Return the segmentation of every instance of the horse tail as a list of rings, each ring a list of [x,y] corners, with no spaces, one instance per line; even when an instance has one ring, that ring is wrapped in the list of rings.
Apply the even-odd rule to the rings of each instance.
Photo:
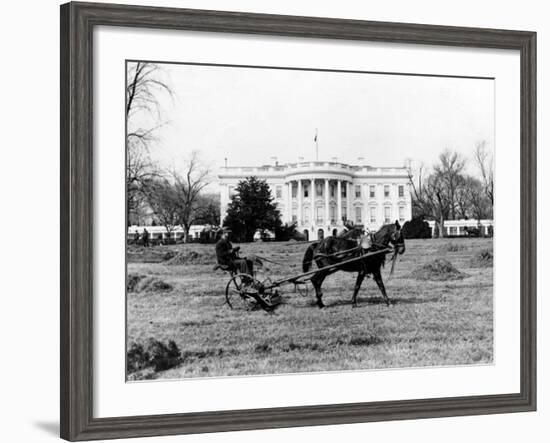
[[[308,248],[305,253],[303,258],[302,267],[303,272],[308,272],[310,269],[313,261],[314,251],[317,246],[317,243],[312,243]]]

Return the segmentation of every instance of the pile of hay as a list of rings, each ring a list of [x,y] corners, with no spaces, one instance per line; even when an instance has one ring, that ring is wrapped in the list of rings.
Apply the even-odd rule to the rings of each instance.
[[[416,269],[410,274],[410,277],[419,280],[429,280],[442,281],[462,279],[468,276],[457,269],[448,261],[444,259],[436,259]]]
[[[215,264],[216,261],[213,252],[207,251],[209,252],[203,251],[199,252],[191,250],[192,251],[185,251],[179,252],[165,262],[169,265],[177,265],[200,264]]]
[[[441,252],[457,252],[462,251],[467,249],[467,245],[460,243],[448,243],[446,244],[440,245],[439,250]]]
[[[471,259],[470,264],[473,267],[493,267],[493,254],[491,250],[485,249],[480,251]]]
[[[156,277],[139,274],[132,274],[134,273],[128,275],[127,282],[127,291],[140,293],[145,292],[150,292],[169,291],[173,289],[173,286],[160,279]]]
[[[131,246],[128,246],[127,251],[127,258],[128,262],[133,263],[161,263],[165,261],[169,260],[175,256],[176,252],[171,249],[167,249],[162,247],[151,247],[147,248]]]

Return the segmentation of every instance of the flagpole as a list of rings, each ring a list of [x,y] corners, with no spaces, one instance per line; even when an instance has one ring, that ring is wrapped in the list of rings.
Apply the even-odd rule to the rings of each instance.
[[[316,161],[318,161],[318,128],[316,128],[315,140],[316,148]]]

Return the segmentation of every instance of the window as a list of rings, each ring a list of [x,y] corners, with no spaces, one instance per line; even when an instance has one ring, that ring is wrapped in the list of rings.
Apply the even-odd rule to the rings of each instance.
[[[330,219],[331,223],[335,223],[336,219],[336,207],[332,206],[330,208]]]
[[[391,217],[391,207],[387,207],[389,206],[385,207],[384,208],[384,223],[386,224],[390,223]]]
[[[292,208],[292,220],[293,222],[297,222],[297,208]]]
[[[389,185],[384,185],[384,197],[387,198],[390,196],[390,189]]]
[[[345,205],[342,209],[342,220],[346,221],[347,219],[347,208]]]
[[[324,187],[322,183],[316,183],[316,194],[318,197],[322,197],[323,195],[323,189]]]
[[[309,219],[310,211],[308,207],[304,208],[304,224],[309,224],[310,220]]]
[[[292,198],[296,198],[297,196],[297,186],[294,186],[292,183],[291,188],[291,194]]]
[[[457,235],[457,227],[453,226],[451,227],[449,227],[449,235]]]
[[[356,223],[362,223],[362,208],[360,207],[356,207],[355,210],[355,215]]]
[[[277,199],[281,199],[282,197],[282,186],[278,185],[277,187],[276,185],[276,197]]]
[[[369,208],[370,216],[370,223],[376,223],[376,207],[371,207]]]
[[[341,188],[341,196],[342,198],[346,198],[347,196],[347,185],[348,184],[344,183]]]
[[[404,197],[404,187],[403,185],[399,185],[398,188],[398,196],[400,197]]]
[[[335,197],[336,190],[336,186],[333,184],[331,184],[330,187],[330,197],[333,198]]]
[[[405,208],[401,206],[399,208],[399,220],[400,222],[404,222],[405,218]]]
[[[369,188],[369,194],[370,198],[375,198],[375,187],[374,185],[370,185]]]
[[[305,184],[304,183],[303,191],[304,195],[302,195],[306,198],[310,197],[309,196],[309,185]]]
[[[357,198],[361,198],[361,187],[360,185],[356,185],[355,188],[355,197]]]
[[[316,219],[317,223],[323,223],[323,212],[324,208],[322,207],[317,207],[316,210]]]

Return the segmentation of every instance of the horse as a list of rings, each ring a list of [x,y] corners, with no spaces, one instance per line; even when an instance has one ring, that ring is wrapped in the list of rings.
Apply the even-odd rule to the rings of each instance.
[[[309,246],[304,255],[302,265],[304,274],[310,270],[313,261],[321,268],[341,263],[366,253],[387,249],[391,243],[394,247],[394,257],[405,252],[405,243],[400,224],[397,220],[395,223],[383,225],[376,233],[363,236],[358,244],[356,240],[343,237],[328,237],[318,242],[313,243]],[[365,276],[371,275],[377,284],[387,305],[391,305],[385,289],[381,274],[381,268],[385,262],[385,253],[375,255],[366,257],[362,260],[353,261],[331,269],[321,270],[314,274],[310,281],[314,287],[319,309],[325,307],[323,302],[321,286],[327,276],[337,271],[352,272],[358,272],[352,299],[352,307],[357,307],[357,295]]]

